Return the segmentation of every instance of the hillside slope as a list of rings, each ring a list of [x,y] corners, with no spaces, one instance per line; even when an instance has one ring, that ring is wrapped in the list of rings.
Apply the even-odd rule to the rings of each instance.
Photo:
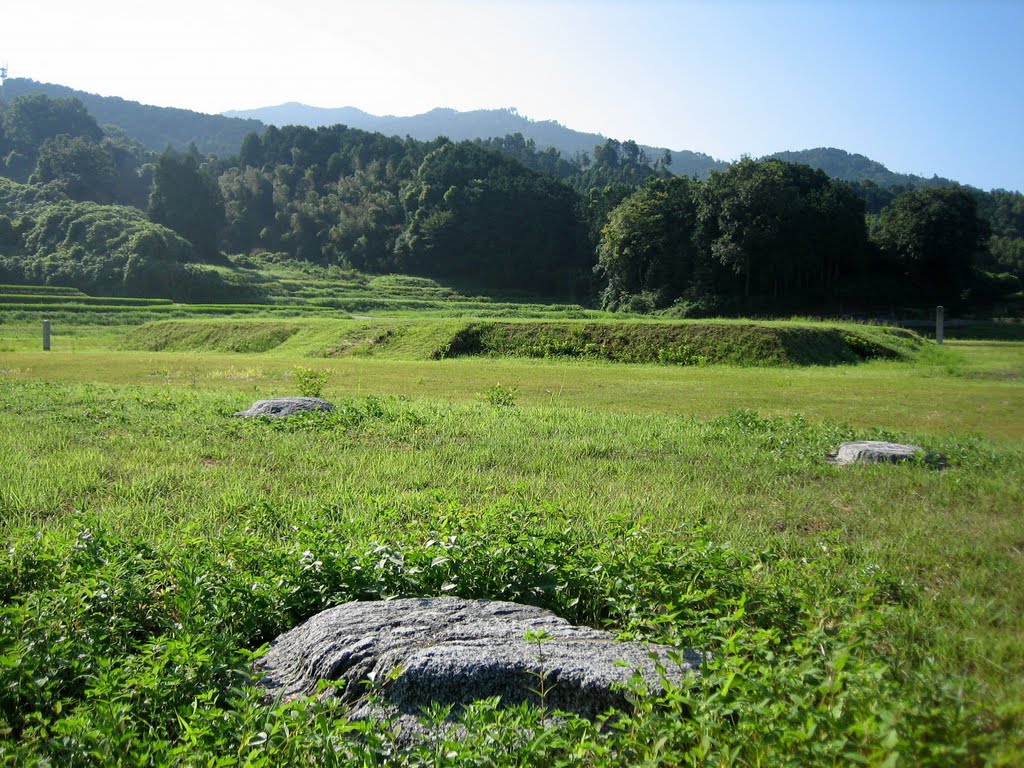
[[[929,186],[950,186],[956,184],[953,180],[936,176],[928,178],[912,174],[904,174],[891,171],[886,166],[863,155],[835,148],[820,147],[806,150],[778,152],[768,156],[789,162],[805,164],[823,171],[833,178],[854,182],[865,180],[871,181],[881,187],[908,186],[920,187]]]
[[[254,131],[263,131],[264,124],[256,120],[205,114],[183,109],[152,106],[115,97],[107,97],[76,90],[62,85],[42,83],[22,78],[9,78],[0,87],[0,102],[8,102],[19,96],[40,93],[53,98],[75,98],[80,100],[101,126],[113,126],[120,129],[152,151],[161,153],[168,145],[181,151],[194,143],[202,154],[215,154],[221,157],[236,155],[245,136]]]

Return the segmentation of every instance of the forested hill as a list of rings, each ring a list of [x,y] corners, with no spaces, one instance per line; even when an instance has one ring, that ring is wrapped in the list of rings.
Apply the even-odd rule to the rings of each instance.
[[[75,90],[61,85],[37,82],[30,79],[9,78],[0,87],[0,102],[10,102],[22,95],[43,94],[51,98],[74,98],[80,101],[101,126],[113,126],[139,142],[146,148],[155,152],[163,151],[167,146],[181,150],[193,143],[201,153],[225,157],[236,155],[245,136],[253,131],[262,131],[265,126],[257,120],[206,114],[183,109],[150,106],[116,97],[106,97]]]
[[[807,165],[746,157],[701,181],[679,174],[668,156],[652,157],[634,142],[609,139],[571,161],[519,134],[457,142],[442,137],[426,142],[347,127],[259,126],[223,157],[168,148],[157,156],[117,130],[103,129],[80,100],[30,93],[0,104],[0,205],[0,283],[63,285],[93,293],[223,301],[239,298],[241,287],[218,272],[235,259],[295,260],[364,273],[400,273],[470,284],[485,292],[515,292],[642,312],[661,311],[680,316],[830,312],[837,308],[924,305],[1017,307],[1024,274],[1024,195],[1005,191],[984,192],[956,185],[884,189],[871,181],[845,183]]]
[[[883,188],[898,187],[952,186],[957,182],[934,175],[930,178],[890,171],[886,166],[863,155],[852,153],[839,149],[823,147],[805,150],[776,152],[768,157],[795,163],[801,163],[823,171],[833,178],[853,182],[870,181]]]
[[[294,125],[317,127],[341,124],[367,131],[428,141],[444,136],[456,141],[495,138],[518,134],[534,142],[539,149],[555,147],[564,158],[571,159],[590,154],[596,145],[605,143],[606,137],[599,134],[582,132],[568,128],[553,120],[535,121],[521,115],[513,108],[460,112],[452,109],[438,108],[423,114],[405,117],[373,115],[353,107],[321,108],[292,102],[278,106],[223,113],[228,116],[255,118],[265,123],[279,126]],[[729,165],[706,154],[685,150],[671,150],[671,170],[678,175],[706,178],[712,170],[722,170]],[[648,158],[660,158],[666,153],[664,148],[640,146]]]
[[[595,147],[607,141],[603,135],[572,130],[553,120],[535,121],[521,115],[513,108],[462,112],[441,108],[410,117],[373,115],[353,107],[319,108],[293,102],[276,106],[211,115],[183,109],[152,106],[116,97],[99,96],[64,86],[11,77],[0,86],[0,102],[9,102],[20,95],[43,94],[51,98],[74,98],[80,101],[100,125],[118,129],[151,151],[160,152],[168,146],[182,151],[194,142],[200,153],[224,158],[236,155],[246,134],[263,131],[266,125],[297,125],[317,127],[341,124],[365,131],[429,141],[443,135],[453,140],[495,139],[519,134],[541,150],[552,147],[569,160],[589,159]],[[804,150],[776,152],[768,157],[809,165],[835,178],[856,183],[869,181],[881,188],[947,186],[956,182],[936,176],[930,178],[894,172],[868,157],[834,148],[817,148]],[[729,164],[700,152],[672,150],[670,170],[676,175],[705,178],[714,170],[724,170]],[[649,160],[663,158],[666,149],[640,145],[640,149]]]

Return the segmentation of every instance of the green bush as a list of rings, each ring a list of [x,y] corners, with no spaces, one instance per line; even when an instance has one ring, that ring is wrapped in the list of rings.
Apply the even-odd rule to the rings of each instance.
[[[491,405],[503,407],[511,407],[515,405],[518,393],[518,389],[513,386],[507,386],[497,383],[485,391],[484,396],[485,400]]]
[[[297,366],[293,368],[292,374],[296,381],[300,395],[304,397],[320,398],[322,395],[323,386],[330,377],[331,371],[321,370],[317,371],[307,367]]]

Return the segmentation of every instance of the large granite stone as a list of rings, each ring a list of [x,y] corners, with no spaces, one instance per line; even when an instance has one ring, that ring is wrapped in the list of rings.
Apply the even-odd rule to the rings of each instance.
[[[845,465],[860,463],[894,463],[919,458],[931,467],[945,467],[947,463],[947,457],[940,453],[926,451],[923,447],[909,444],[900,444],[882,441],[855,441],[841,444],[835,455],[831,460],[834,464]]]
[[[307,411],[334,411],[334,405],[320,398],[306,397],[289,397],[285,398],[268,399],[256,401],[249,409],[234,413],[235,417],[264,417],[281,418]]]
[[[665,667],[665,677],[679,682],[688,671],[700,668],[700,654],[687,650],[682,666],[668,659],[669,647],[618,641],[609,632],[573,625],[544,609],[507,602],[442,597],[347,603],[323,612],[274,640],[268,653],[256,663],[269,696],[293,699],[315,693],[320,680],[339,680],[345,683],[335,694],[354,702],[367,692],[367,681],[376,681],[380,703],[398,715],[413,715],[432,703],[463,705],[482,698],[500,697],[502,704],[539,701],[537,690],[545,688],[545,706],[592,717],[610,708],[626,709],[629,702],[615,684],[626,682],[639,670],[653,690],[661,690],[660,675],[652,655]],[[542,642],[526,640],[527,632],[545,633],[551,638]]]

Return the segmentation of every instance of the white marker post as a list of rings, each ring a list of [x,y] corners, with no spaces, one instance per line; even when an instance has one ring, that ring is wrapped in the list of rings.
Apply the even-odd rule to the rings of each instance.
[[[44,351],[49,351],[51,346],[51,320],[42,320],[43,348]]]
[[[942,345],[944,338],[944,309],[941,305],[936,307],[936,327],[935,336],[937,345]]]

